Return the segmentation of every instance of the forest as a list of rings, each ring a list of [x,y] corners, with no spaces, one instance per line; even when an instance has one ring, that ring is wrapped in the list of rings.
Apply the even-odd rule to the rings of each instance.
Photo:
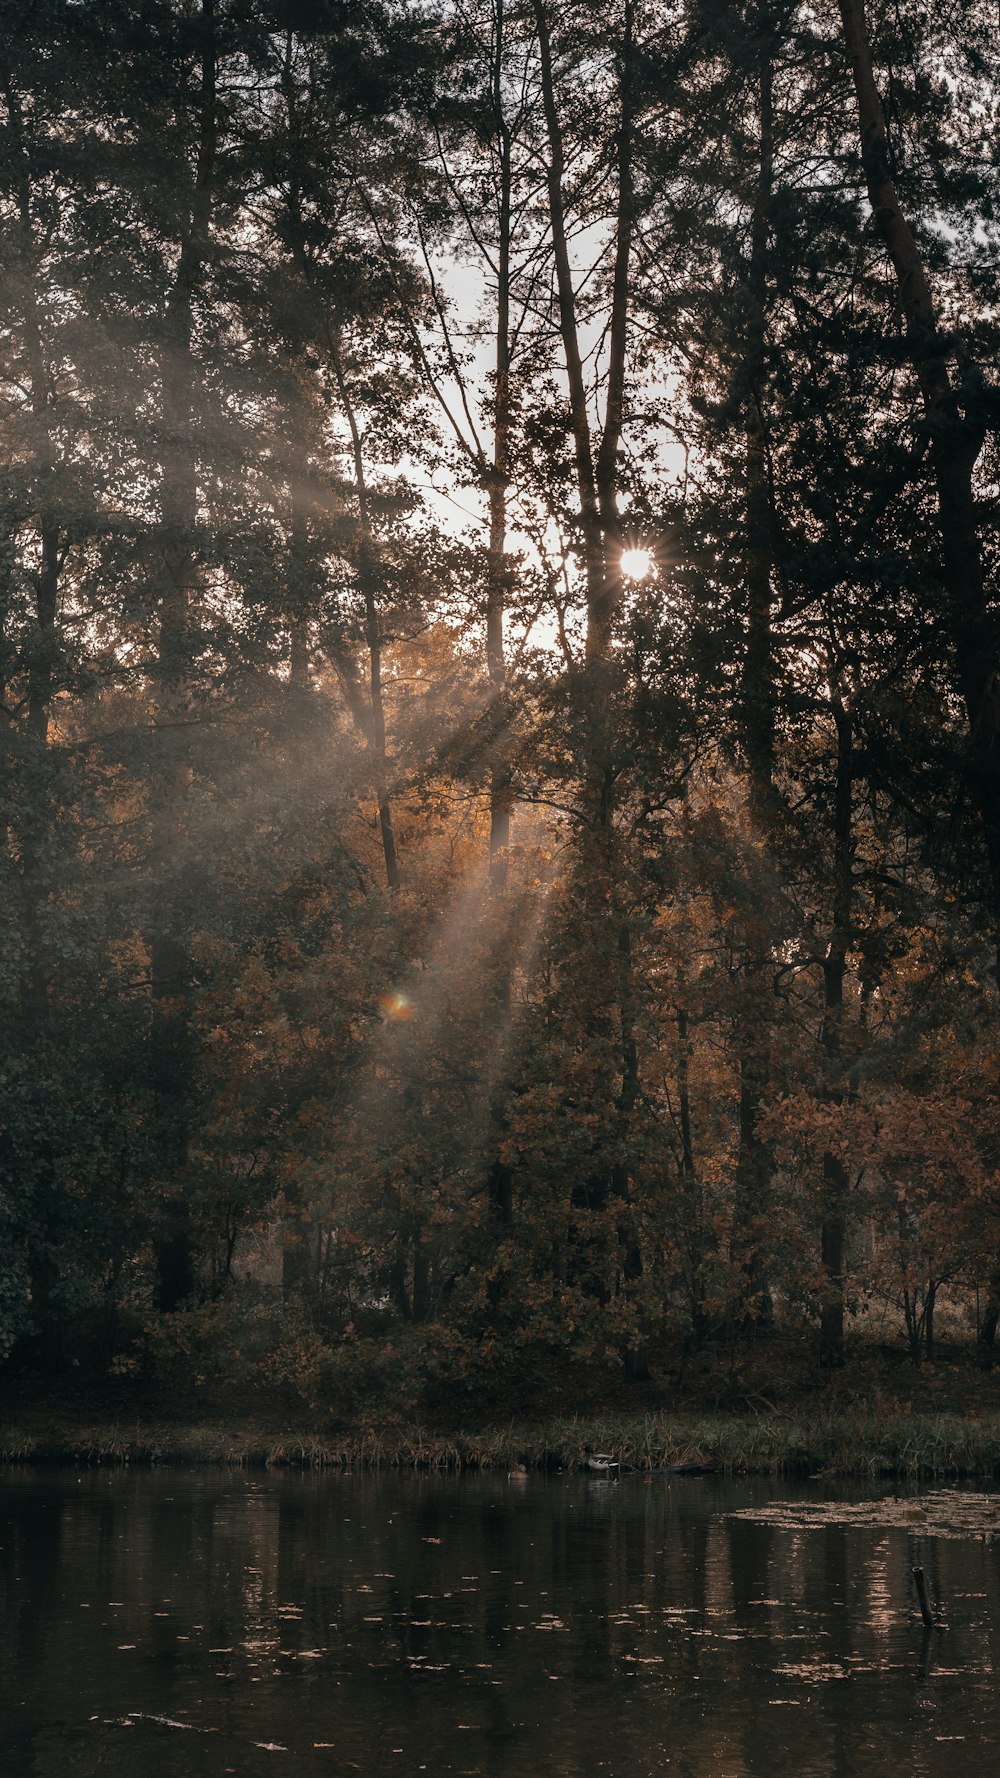
[[[580,1393],[657,1387],[697,1356],[774,1348],[829,1376],[874,1342],[926,1366],[948,1345],[989,1366],[1000,1316],[1000,641],[994,592],[1000,479],[1000,148],[995,7],[980,0],[599,0],[2,0],[0,160],[0,1371],[278,1392],[331,1415],[531,1401],[545,1378]]]

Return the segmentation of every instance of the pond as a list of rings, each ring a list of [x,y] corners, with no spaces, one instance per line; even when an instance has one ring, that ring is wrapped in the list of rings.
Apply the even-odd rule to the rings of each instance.
[[[816,1512],[831,1486],[627,1476],[616,1482],[576,1475],[476,1476],[59,1470],[0,1473],[0,1695],[4,1778],[317,1778],[321,1774],[521,1774],[528,1768],[571,1778],[743,1778],[868,1778],[894,1771],[939,1778],[1000,1746],[1000,1545],[987,1530],[937,1537],[929,1523]],[[910,1571],[917,1560],[946,1609],[947,1629],[922,1632]]]

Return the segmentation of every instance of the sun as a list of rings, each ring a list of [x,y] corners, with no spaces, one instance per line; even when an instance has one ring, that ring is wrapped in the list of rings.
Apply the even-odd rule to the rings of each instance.
[[[631,547],[622,550],[620,561],[621,574],[629,580],[643,580],[651,573],[654,558],[649,550],[638,547]]]

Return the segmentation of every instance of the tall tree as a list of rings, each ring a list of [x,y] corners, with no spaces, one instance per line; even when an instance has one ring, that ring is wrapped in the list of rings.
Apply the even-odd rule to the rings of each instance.
[[[163,450],[159,495],[159,524],[162,571],[155,670],[156,721],[165,734],[181,732],[190,712],[190,688],[200,580],[198,454],[195,438],[199,397],[195,350],[196,296],[212,247],[212,219],[219,147],[218,46],[215,0],[200,0],[191,49],[180,65],[173,123],[181,153],[176,264],[164,307],[160,362],[161,415]],[[191,1085],[190,944],[176,906],[149,939],[151,983],[155,1011],[152,1046],[153,1084],[159,1110],[161,1153],[165,1176],[165,1221],[155,1241],[158,1307],[163,1314],[176,1310],[192,1291],[195,1261],[191,1221],[184,1180],[189,1148],[188,1120]],[[167,745],[156,792],[154,856],[163,871],[183,825],[184,791],[191,771],[182,749]]]

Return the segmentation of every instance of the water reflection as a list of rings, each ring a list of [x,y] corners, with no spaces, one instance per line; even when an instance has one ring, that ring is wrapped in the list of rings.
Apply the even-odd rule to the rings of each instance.
[[[38,1778],[205,1778],[223,1775],[440,1772],[500,1778],[531,1766],[565,1778],[667,1773],[674,1778],[868,1778],[892,1769],[944,1778],[959,1751],[997,1747],[998,1552],[980,1539],[924,1540],[921,1552],[932,1594],[948,1604],[948,1630],[922,1634],[909,1576],[919,1539],[907,1528],[850,1523],[781,1524],[728,1516],[776,1493],[772,1485],[623,1477],[617,1484],[571,1476],[544,1479],[330,1476],[37,1471],[0,1477],[0,1691],[6,1772]]]

